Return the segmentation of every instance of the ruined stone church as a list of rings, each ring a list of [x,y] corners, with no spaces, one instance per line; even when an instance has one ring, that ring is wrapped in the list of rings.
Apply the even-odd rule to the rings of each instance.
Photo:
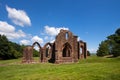
[[[23,53],[23,57],[22,62],[25,63],[30,63],[34,62],[33,55],[33,49],[36,44],[38,45],[39,49],[39,62],[43,62],[58,63],[63,63],[74,62],[78,62],[79,59],[85,59],[87,56],[87,45],[85,41],[84,43],[81,39],[80,41],[77,40],[78,36],[73,35],[73,33],[68,30],[65,30],[61,29],[59,34],[57,35],[55,40],[54,43],[48,43],[50,42],[46,43],[42,48],[41,45],[37,42],[33,43],[33,45],[32,46],[28,46],[24,48]]]

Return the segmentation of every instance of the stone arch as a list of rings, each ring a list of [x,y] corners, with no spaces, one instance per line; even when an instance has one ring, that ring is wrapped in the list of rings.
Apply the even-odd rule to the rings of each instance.
[[[39,43],[38,42],[34,42],[32,46],[33,47],[37,44],[40,49],[41,49],[41,47]]]
[[[50,58],[51,58],[52,50],[52,44],[48,42],[48,44],[47,42],[44,46],[44,49],[45,57]]]
[[[62,57],[71,57],[72,49],[72,47],[71,46],[68,42],[64,44],[62,50]]]
[[[44,46],[45,49],[47,45],[49,45],[52,49],[52,44],[48,42],[48,43],[47,42]]]
[[[43,55],[42,48],[38,42],[34,42],[32,45],[32,55],[33,53],[33,49],[36,44],[39,48],[39,54],[40,62],[44,61],[43,60]]]

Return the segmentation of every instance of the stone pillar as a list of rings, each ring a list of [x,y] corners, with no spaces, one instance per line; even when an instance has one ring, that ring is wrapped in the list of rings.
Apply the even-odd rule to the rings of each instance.
[[[74,62],[77,62],[78,60],[78,47],[77,36],[74,36],[73,43],[73,49],[74,47],[73,54],[73,58]]]
[[[45,48],[41,50],[43,50],[43,56],[42,54],[43,58],[42,62],[47,62],[46,53],[46,49]]]
[[[33,53],[32,52],[33,50],[31,46],[28,46],[24,48],[23,53],[23,57],[22,62],[25,63],[29,63],[33,62]]]
[[[87,56],[87,45],[85,41],[84,43],[84,57],[86,60]]]

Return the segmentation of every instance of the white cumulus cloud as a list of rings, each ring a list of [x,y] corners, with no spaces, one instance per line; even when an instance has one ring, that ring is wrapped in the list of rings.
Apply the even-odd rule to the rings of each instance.
[[[21,30],[17,30],[19,31],[9,33],[5,33],[6,36],[10,39],[16,39],[21,38],[26,36],[26,34]]]
[[[31,40],[33,43],[36,42],[41,43],[39,44],[43,43],[43,39],[37,36],[33,36]]]
[[[45,33],[51,36],[54,36],[58,34],[59,33],[61,29],[68,30],[70,29],[63,27],[56,28],[56,27],[45,26],[44,29],[45,27]]]
[[[9,33],[10,32],[14,32],[15,30],[14,26],[11,25],[6,22],[2,21],[0,21],[0,30],[1,32],[5,32]]]
[[[28,40],[23,39],[23,40],[20,41],[20,44],[26,45],[30,45],[30,41]]]
[[[11,39],[22,38],[20,37],[25,37],[27,35],[21,30],[15,31],[15,27],[11,25],[4,21],[0,21],[0,34],[2,35],[6,35],[7,37],[7,38]]]
[[[27,26],[31,26],[31,21],[29,17],[28,16],[25,11],[21,10],[18,10],[14,8],[12,8],[8,6],[6,6],[6,9],[8,13],[8,17],[11,19],[14,24],[24,27],[26,25]]]

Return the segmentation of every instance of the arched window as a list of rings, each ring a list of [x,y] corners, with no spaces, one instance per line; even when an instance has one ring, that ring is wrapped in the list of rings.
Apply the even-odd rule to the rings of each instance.
[[[80,54],[84,54],[84,50],[82,45],[80,48]]]
[[[51,48],[50,45],[47,45],[46,48],[46,57],[50,57],[50,52]]]
[[[80,54],[82,54],[82,48],[80,46]]]
[[[66,40],[68,40],[69,34],[68,36],[68,32],[66,32],[65,37]]]
[[[71,47],[67,42],[64,46],[62,53],[62,56],[65,57],[70,57],[71,55]]]

